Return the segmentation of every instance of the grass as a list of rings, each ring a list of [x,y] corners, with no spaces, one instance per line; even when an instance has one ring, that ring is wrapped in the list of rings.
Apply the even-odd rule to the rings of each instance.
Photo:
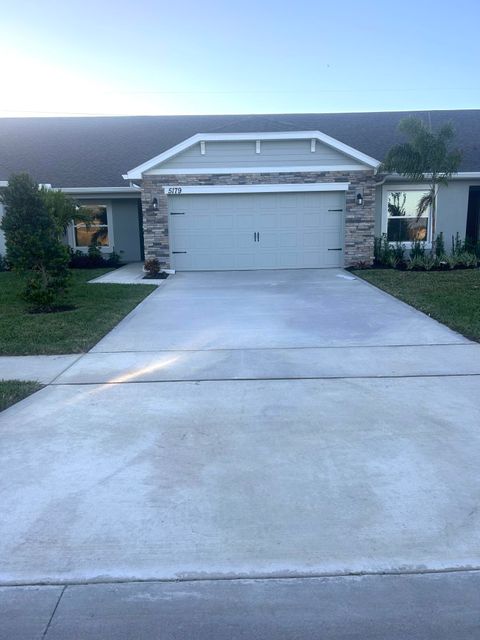
[[[17,402],[21,400],[42,388],[42,385],[37,382],[33,381],[5,380],[0,380],[0,412]]]
[[[480,270],[456,270],[444,272],[426,272],[400,271],[392,269],[354,270],[357,276],[384,290],[462,334],[468,338],[480,342]]]
[[[28,313],[26,305],[19,297],[21,282],[18,275],[10,272],[0,272],[0,355],[23,355],[79,353],[87,351],[95,344],[156,287],[148,285],[88,284],[88,280],[106,273],[109,269],[79,269],[72,271],[72,290],[69,301],[74,305],[74,309],[57,313],[35,314]]]

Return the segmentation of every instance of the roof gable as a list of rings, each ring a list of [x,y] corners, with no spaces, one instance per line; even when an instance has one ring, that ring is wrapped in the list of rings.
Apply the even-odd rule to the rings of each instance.
[[[345,156],[361,164],[374,169],[378,168],[380,162],[356,149],[319,131],[286,131],[282,132],[253,132],[231,133],[199,133],[187,139],[145,162],[130,170],[123,177],[127,180],[138,180],[142,178],[142,174],[159,167],[164,163],[197,144],[211,142],[270,141],[303,140],[318,141],[327,146],[338,151]]]

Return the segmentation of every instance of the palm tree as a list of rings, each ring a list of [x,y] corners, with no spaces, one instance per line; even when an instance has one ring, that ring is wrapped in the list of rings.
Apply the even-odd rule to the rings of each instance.
[[[431,213],[431,229],[432,247],[435,242],[436,216],[436,196],[438,185],[442,184],[448,186],[448,178],[457,172],[461,159],[461,151],[448,149],[455,135],[453,127],[450,123],[446,123],[434,132],[421,120],[410,116],[400,121],[398,130],[409,138],[407,142],[396,144],[390,148],[380,170],[387,173],[395,173],[417,183],[428,183],[429,187],[428,192],[423,195],[417,206],[417,222],[430,207]]]

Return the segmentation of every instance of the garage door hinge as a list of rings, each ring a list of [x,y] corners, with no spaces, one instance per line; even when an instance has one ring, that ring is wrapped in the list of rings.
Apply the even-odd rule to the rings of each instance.
[[[328,251],[342,251],[342,248],[329,248]]]
[[[185,254],[188,252],[186,251],[172,251],[172,254]]]

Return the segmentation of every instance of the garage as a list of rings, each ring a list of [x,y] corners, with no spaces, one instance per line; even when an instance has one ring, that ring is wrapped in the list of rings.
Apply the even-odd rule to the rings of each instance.
[[[168,195],[169,230],[172,268],[181,271],[321,268],[338,267],[344,265],[343,250],[345,199],[345,191],[323,191],[318,192],[240,193],[221,193]]]

